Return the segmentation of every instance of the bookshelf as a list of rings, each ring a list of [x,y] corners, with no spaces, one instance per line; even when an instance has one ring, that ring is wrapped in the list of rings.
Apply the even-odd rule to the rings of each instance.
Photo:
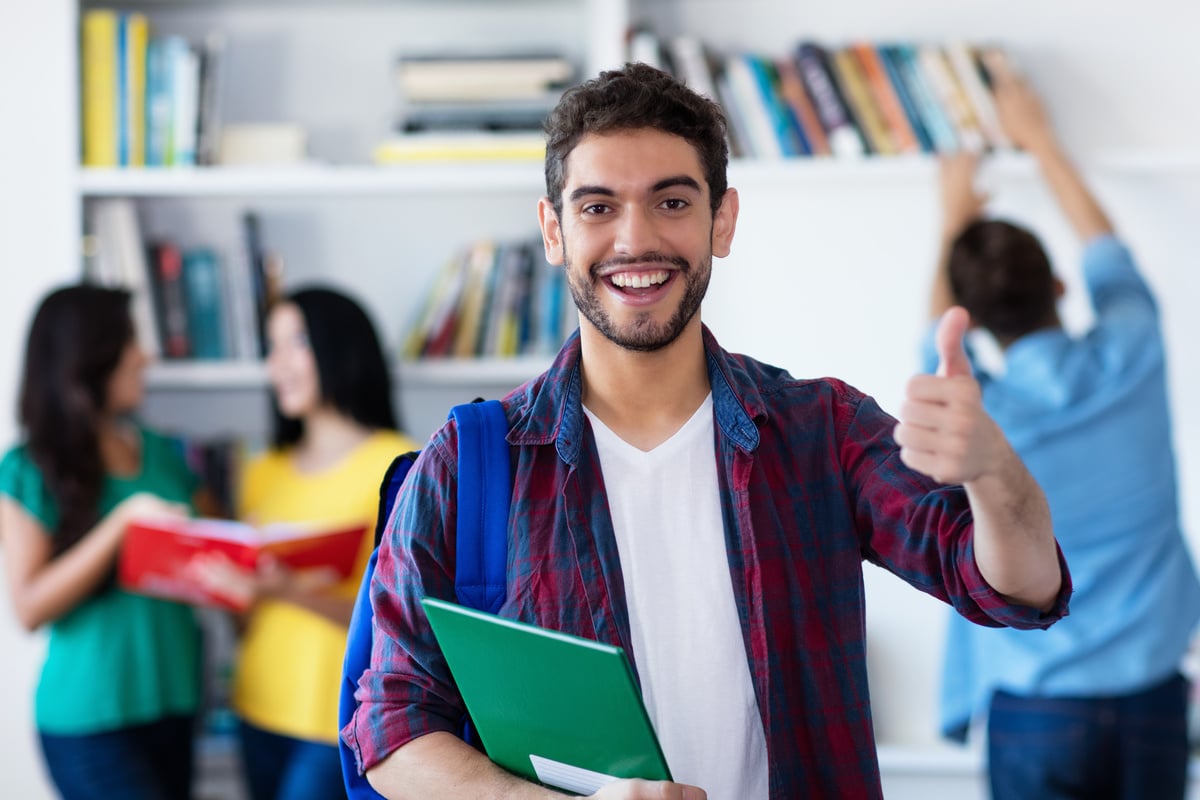
[[[213,28],[229,35],[229,71],[241,77],[225,89],[223,113],[229,122],[291,121],[308,130],[311,161],[294,167],[118,170],[78,169],[78,19],[91,0],[0,4],[0,29],[31,32],[1,51],[0,84],[25,124],[7,129],[0,159],[3,182],[5,237],[16,270],[5,268],[5,396],[14,397],[20,344],[32,305],[48,287],[79,276],[81,222],[87,203],[110,197],[134,198],[150,234],[175,234],[232,251],[241,246],[235,219],[248,207],[262,214],[265,239],[287,257],[288,282],[332,281],[365,298],[393,353],[427,283],[454,248],[479,236],[524,236],[534,230],[534,205],[543,188],[539,164],[367,165],[370,146],[384,133],[395,111],[389,66],[404,47],[444,48],[495,41],[562,46],[590,73],[622,60],[624,31],[632,23],[645,23],[663,37],[687,32],[720,50],[783,53],[803,36],[835,43],[856,39],[997,41],[1012,51],[1052,106],[1059,129],[1133,245],[1163,302],[1172,356],[1172,385],[1186,529],[1200,537],[1200,436],[1200,367],[1182,346],[1200,334],[1186,299],[1200,296],[1200,276],[1187,269],[1195,251],[1192,223],[1200,204],[1200,152],[1192,141],[1200,110],[1180,103],[1200,62],[1184,10],[1166,0],[1145,0],[1136,10],[1119,0],[961,4],[950,0],[795,3],[778,0],[449,0],[135,0],[103,6],[143,10],[157,29],[198,39]],[[730,173],[744,206],[732,256],[717,264],[704,315],[725,346],[785,365],[798,376],[837,374],[894,408],[915,360],[934,241],[936,197],[934,160],[920,156],[815,161],[735,162]],[[889,749],[883,768],[912,776],[945,773],[977,786],[975,762],[937,751],[933,719],[942,606],[868,569],[870,654],[877,729]],[[254,431],[262,427],[264,374],[257,363],[158,364],[149,373],[148,414],[201,434],[232,422]],[[413,434],[424,435],[465,395],[495,395],[545,367],[534,360],[396,364],[395,373]],[[987,177],[1002,210],[1019,220],[1036,220],[1069,284],[1069,320],[1085,322],[1073,260],[1076,250],[1025,158],[1013,154],[990,164]],[[14,713],[0,730],[3,772],[20,778],[12,793],[33,798],[50,796],[35,769],[36,748],[24,726],[28,713]],[[15,703],[26,703],[36,649],[18,631],[0,630],[0,639],[16,653],[0,676]],[[24,79],[35,64],[38,81]]]

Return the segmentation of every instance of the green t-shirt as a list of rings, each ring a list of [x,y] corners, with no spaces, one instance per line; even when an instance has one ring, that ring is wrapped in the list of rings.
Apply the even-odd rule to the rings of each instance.
[[[113,588],[88,599],[49,626],[49,642],[35,697],[36,728],[42,732],[61,735],[89,734],[152,721],[171,715],[194,713],[198,708],[202,676],[200,629],[191,607]],[[168,439],[143,429],[142,473],[130,477],[106,476],[100,499],[101,516],[108,513],[120,502],[136,492],[149,492],[171,502],[190,502],[197,484],[180,453]],[[9,451],[0,462],[0,492],[16,501],[53,535],[60,514],[25,446],[18,446]]]

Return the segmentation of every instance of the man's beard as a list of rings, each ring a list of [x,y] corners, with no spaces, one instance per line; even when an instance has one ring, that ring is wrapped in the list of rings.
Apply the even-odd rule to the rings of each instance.
[[[611,259],[591,266],[586,275],[572,271],[570,262],[564,259],[569,288],[575,304],[581,313],[606,339],[625,349],[642,352],[653,352],[671,345],[682,333],[699,309],[707,291],[711,276],[711,254],[695,269],[682,257],[672,257],[657,253],[648,253],[642,256]],[[600,269],[622,264],[646,264],[655,262],[671,264],[679,269],[673,280],[683,280],[685,285],[684,295],[675,312],[665,324],[654,323],[650,311],[639,312],[633,322],[623,329],[619,328],[603,307],[596,286],[602,280],[596,276]]]

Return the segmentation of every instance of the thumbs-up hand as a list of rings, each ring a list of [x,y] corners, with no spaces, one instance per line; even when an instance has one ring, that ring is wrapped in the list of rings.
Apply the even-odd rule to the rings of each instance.
[[[965,351],[964,340],[969,324],[969,316],[963,308],[955,306],[947,310],[941,319],[935,337],[939,363],[936,375],[919,375],[909,381],[894,435],[901,448],[901,459],[906,465],[943,483],[966,483],[980,478],[1001,461],[1010,448],[998,426],[983,409],[980,387],[973,376],[970,361]]]
[[[972,370],[969,358],[966,353],[964,341],[969,324],[969,316],[965,309],[959,306],[950,307],[943,315],[935,335],[935,347],[939,357],[939,361],[936,375],[943,377],[956,377],[961,375],[972,376]]]

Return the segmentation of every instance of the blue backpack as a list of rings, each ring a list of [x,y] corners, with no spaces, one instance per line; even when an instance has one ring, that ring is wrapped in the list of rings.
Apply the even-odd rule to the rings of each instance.
[[[456,405],[448,415],[456,420],[458,435],[457,533],[455,591],[459,604],[496,614],[506,597],[508,514],[511,494],[510,451],[505,438],[509,427],[502,404],[495,400]],[[382,478],[374,546],[360,586],[348,631],[339,702],[339,729],[349,724],[357,706],[355,694],[360,676],[370,665],[373,611],[368,590],[377,561],[378,548],[397,495],[418,452],[411,452],[396,457]],[[382,800],[363,775],[359,775],[354,753],[339,736],[339,752],[348,800]],[[469,721],[464,718],[462,737],[469,742],[472,738]]]

